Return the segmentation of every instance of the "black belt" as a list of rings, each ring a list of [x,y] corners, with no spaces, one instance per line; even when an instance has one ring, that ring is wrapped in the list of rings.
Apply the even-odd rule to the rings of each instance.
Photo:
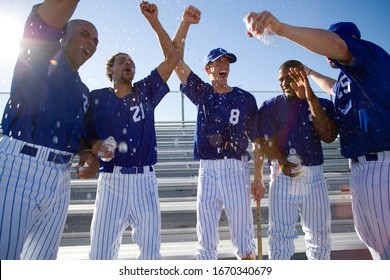
[[[149,168],[150,173],[151,172],[153,171],[153,167],[151,166],[134,166],[132,167],[118,166],[121,167],[120,172],[120,173],[125,174],[139,174],[137,173],[143,174],[144,172],[144,168]],[[113,173],[114,167],[116,166],[106,166],[100,168],[100,172]]]
[[[52,162],[56,164],[68,164],[72,159],[72,155],[64,155],[60,153],[50,152],[46,160],[50,162]],[[25,144],[20,151],[20,153],[31,156],[32,157],[36,157],[38,152],[38,148],[33,147]]]
[[[378,154],[374,153],[369,154],[362,156],[364,157],[366,161],[378,161]],[[354,157],[353,159],[352,157],[352,161],[356,163],[359,163],[359,159],[358,157]]]

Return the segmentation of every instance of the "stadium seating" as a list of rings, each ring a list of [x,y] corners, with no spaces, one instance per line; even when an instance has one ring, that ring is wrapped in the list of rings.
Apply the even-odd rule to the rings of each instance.
[[[194,259],[196,243],[196,197],[197,177],[199,162],[193,160],[193,142],[195,122],[158,122],[156,126],[158,153],[158,162],[155,167],[156,174],[158,179],[162,221],[162,254],[164,259]],[[349,190],[348,185],[350,172],[347,160],[340,155],[339,148],[339,143],[337,139],[333,144],[322,143],[325,157],[324,170],[329,187],[329,195],[331,203],[332,219],[332,251],[364,250],[365,248],[358,238],[354,230],[353,225]],[[77,179],[73,171],[71,193],[71,203],[58,257],[60,259],[88,259],[89,232],[96,192],[97,179]],[[220,222],[220,233],[219,258],[224,259],[234,258],[226,216],[223,213]],[[119,259],[135,259],[138,250],[131,240],[131,228],[129,227],[124,233]],[[261,229],[263,244],[263,254],[267,256],[268,200],[267,194],[261,204]],[[296,240],[296,252],[301,254],[305,252],[303,233],[298,223],[297,229],[301,236]],[[265,164],[264,169],[266,184],[268,181],[269,167]],[[257,222],[256,205],[252,202],[254,221]],[[250,164],[252,177],[253,175],[253,160]],[[257,232],[257,224],[254,228]],[[252,152],[250,147],[247,151]]]

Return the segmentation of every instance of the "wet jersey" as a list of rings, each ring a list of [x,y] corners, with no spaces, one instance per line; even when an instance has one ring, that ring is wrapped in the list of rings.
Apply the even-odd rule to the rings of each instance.
[[[307,166],[320,165],[324,162],[320,136],[315,129],[310,109],[307,100],[288,98],[284,95],[279,95],[266,101],[265,100],[259,110],[259,117],[260,121],[259,136],[266,138],[272,138],[276,141],[278,148],[283,154],[288,155],[291,148],[295,149],[297,154],[299,154],[302,160],[302,164]],[[319,98],[319,101],[327,114],[331,119],[335,120],[335,112],[333,103],[330,100]]]
[[[63,36],[63,32],[55,30],[46,24],[33,9],[26,23],[21,44],[21,51],[16,64],[10,92],[10,97],[3,114],[2,125],[4,135],[47,147],[74,153],[78,152],[79,141],[83,133],[84,117],[88,104],[88,96],[89,90],[81,80],[78,72],[73,72],[60,48],[59,40]]]
[[[242,160],[249,159],[249,155],[247,150],[249,139],[253,141],[256,139],[257,119],[257,112],[258,110],[255,97],[248,92],[236,87],[230,92],[223,94],[219,94],[214,92],[211,85],[202,81],[197,75],[191,72],[187,80],[185,85],[181,84],[180,89],[197,107],[197,117],[196,132],[194,144],[194,159],[208,159],[212,160],[229,158]]]
[[[390,150],[390,123],[388,119],[390,108],[390,55],[378,46],[370,42],[364,40],[341,36],[343,38],[354,57],[354,66],[346,66],[341,64],[336,61],[333,61],[341,70],[338,80],[333,89],[336,95],[335,102],[338,124],[340,132],[341,154],[348,158],[352,158],[366,154]]]
[[[154,112],[156,107],[162,99],[169,91],[168,85],[164,82],[156,69],[147,77],[133,84],[133,91],[124,98],[117,97],[110,87],[91,91],[90,104],[86,117],[86,137],[88,140],[95,139],[105,139],[110,136],[114,137],[118,145],[115,151],[115,156],[111,161],[107,162],[101,161],[103,167],[102,172],[106,167],[119,166],[137,166],[154,165],[157,161],[157,154],[155,124]]]

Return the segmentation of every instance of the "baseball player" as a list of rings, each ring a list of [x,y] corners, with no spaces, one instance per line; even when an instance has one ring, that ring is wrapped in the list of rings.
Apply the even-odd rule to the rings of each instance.
[[[77,71],[81,65],[93,55],[99,42],[96,28],[89,22],[81,20],[68,21],[77,7],[78,1],[45,1],[34,6],[27,20],[21,44],[21,51],[16,64],[10,92],[10,98],[5,108],[2,121],[3,135],[0,141],[0,259],[55,259],[65,223],[70,195],[70,164],[74,155],[80,151],[79,145],[83,133],[84,119],[87,103],[88,88],[82,83]],[[77,174],[85,179],[94,176],[100,165],[94,156],[89,152],[80,154],[80,166],[87,162],[90,166]]]
[[[341,154],[345,157],[350,159],[352,167],[350,181],[355,228],[360,238],[366,245],[370,251],[373,259],[390,259],[390,202],[389,198],[390,188],[390,122],[386,121],[390,112],[390,55],[380,47],[372,43],[361,39],[360,31],[354,23],[348,22],[339,22],[331,25],[327,30],[293,26],[280,22],[269,12],[251,13],[247,16],[254,19],[253,25],[257,33],[261,33],[263,24],[267,25],[275,34],[286,38],[320,55],[324,55],[332,68],[339,68],[340,72],[337,81],[332,85],[317,72],[311,71],[310,76],[324,88],[328,88],[329,93],[334,92],[338,126],[340,131]]]
[[[290,259],[294,252],[294,239],[298,238],[296,227],[299,216],[304,231],[307,250],[306,254],[308,259],[324,260],[330,259],[331,241],[331,229],[330,225],[331,217],[327,185],[322,171],[323,157],[321,140],[327,143],[334,141],[338,133],[334,118],[335,114],[333,103],[329,100],[316,97],[310,86],[302,64],[295,60],[288,60],[280,66],[278,77],[283,94],[265,101],[259,109],[260,129],[259,127],[260,144],[270,162],[271,170],[269,192],[269,259]],[[293,162],[291,157],[299,158],[300,162]]]
[[[148,21],[157,35],[165,57],[163,62],[145,78],[133,84],[135,72],[135,65],[129,54],[119,53],[110,58],[106,66],[106,73],[112,84],[112,88],[105,88],[91,91],[90,107],[87,114],[87,139],[94,142],[92,149],[97,156],[100,152],[103,158],[114,157],[109,161],[101,161],[101,165],[94,213],[91,226],[91,236],[90,259],[117,259],[123,233],[128,226],[132,226],[132,236],[134,243],[138,245],[140,253],[136,259],[160,259],[160,236],[161,220],[156,176],[153,167],[157,160],[156,136],[154,124],[154,110],[165,95],[170,91],[166,82],[178,61],[177,53],[171,40],[158,19],[158,10],[156,5],[143,1],[140,5],[141,11]],[[114,154],[105,149],[102,141],[112,135],[118,144]]]
[[[256,135],[257,111],[256,99],[249,93],[237,87],[230,87],[227,81],[229,74],[230,64],[236,62],[236,56],[221,48],[217,48],[210,51],[205,58],[205,70],[211,80],[211,84],[203,82],[181,59],[174,70],[182,83],[180,89],[198,107],[196,131],[194,146],[194,156],[200,163],[197,198],[197,230],[198,242],[196,255],[198,259],[218,259],[217,249],[219,237],[218,232],[218,223],[223,207],[228,218],[232,242],[235,248],[235,253],[238,259],[255,259],[256,245],[253,238],[253,217],[250,205],[251,188],[248,164],[250,157],[247,151],[249,137],[253,141]],[[190,24],[199,23],[201,11],[190,5],[184,12],[181,23],[173,40],[181,58],[183,58],[185,40]]]

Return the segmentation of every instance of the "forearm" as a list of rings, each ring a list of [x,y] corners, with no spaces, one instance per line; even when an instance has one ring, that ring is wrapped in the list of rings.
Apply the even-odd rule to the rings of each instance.
[[[309,107],[312,115],[313,121],[315,128],[321,139],[322,140],[327,143],[334,141],[337,136],[338,132],[337,126],[334,121],[331,120],[327,115],[321,104],[316,96],[314,96],[310,101],[308,100]]]
[[[184,21],[182,21],[174,37],[173,42],[174,45],[178,53],[179,59],[179,61],[175,68],[175,72],[179,79],[181,83],[185,84],[186,81],[191,71],[191,70],[186,63],[185,65],[184,58],[184,51],[185,43],[188,32],[190,25],[190,24]]]
[[[283,164],[286,160],[287,156],[282,153],[278,148],[275,140],[271,138],[266,140],[265,138],[259,138],[258,140],[259,142],[264,155],[269,159],[272,160],[276,160],[280,163],[278,164]]]
[[[312,69],[306,72],[306,74],[311,77],[314,81],[322,90],[330,95],[335,95],[333,91],[333,87],[336,82],[336,80],[332,78],[325,76],[316,71]]]
[[[179,59],[182,60],[184,59],[184,53],[185,41],[189,30],[190,24],[184,21],[181,21],[181,23],[173,39],[173,43],[179,55]]]
[[[352,56],[345,42],[336,34],[332,32],[322,29],[303,27],[292,26],[284,23],[281,23],[279,28],[276,34],[287,39],[297,44],[302,46],[307,49],[318,54],[329,57],[336,60],[343,61],[349,61]]]
[[[263,181],[263,173],[264,159],[265,155],[263,149],[262,151],[260,143],[258,140],[257,143],[253,143],[253,147],[254,167],[254,180],[257,181]]]
[[[177,59],[177,51],[174,46],[170,37],[166,31],[163,27],[160,21],[157,19],[150,23],[157,36],[160,43],[161,49],[162,47],[163,54],[166,60],[168,60],[173,57],[173,58]]]
[[[91,147],[90,143],[89,143],[83,138],[81,138],[79,144],[79,154],[82,154],[87,152],[91,152]]]
[[[38,15],[50,26],[57,30],[61,30],[65,26],[72,16],[80,0],[46,0],[38,7],[37,11]]]

